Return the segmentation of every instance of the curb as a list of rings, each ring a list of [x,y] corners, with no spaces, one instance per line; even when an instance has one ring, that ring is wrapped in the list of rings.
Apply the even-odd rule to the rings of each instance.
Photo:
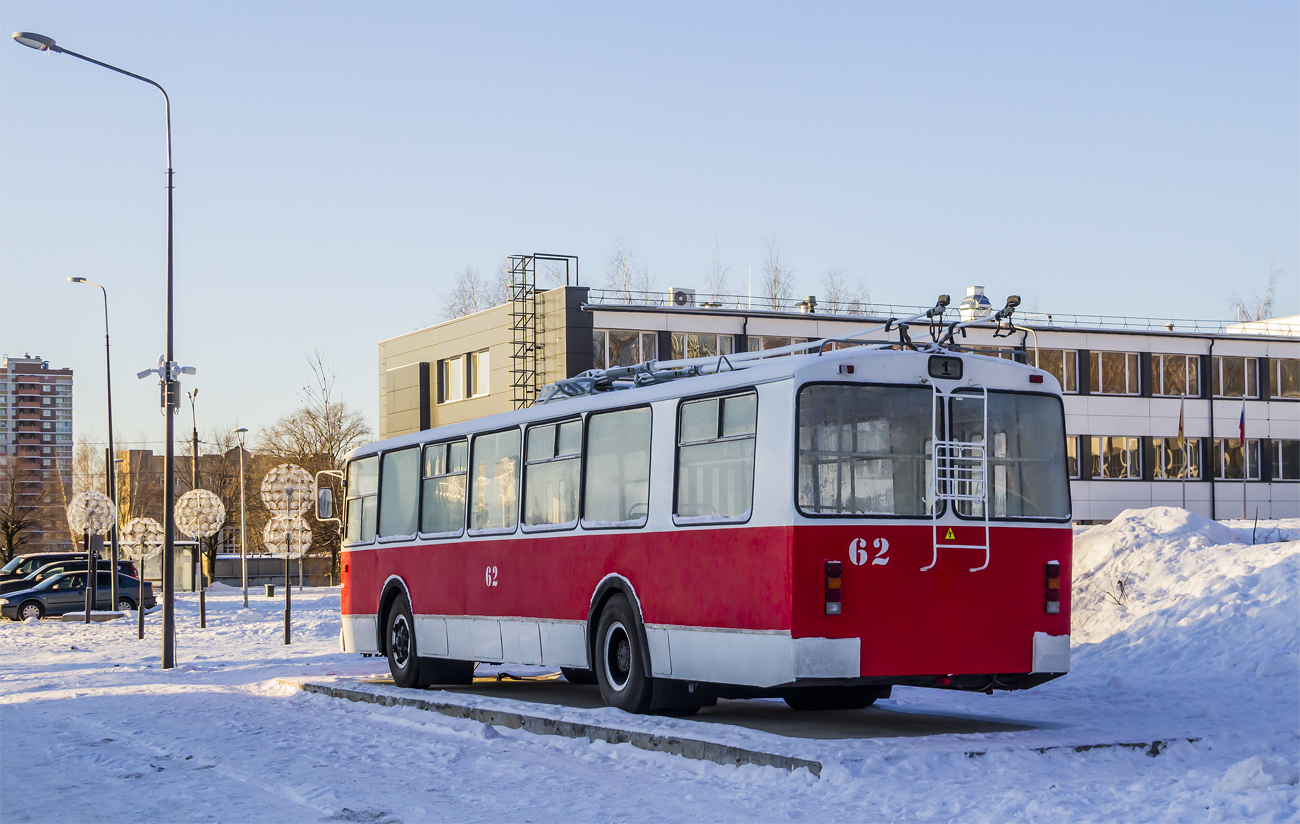
[[[691,759],[711,761],[726,766],[752,765],[777,767],[791,771],[806,769],[819,778],[823,765],[818,762],[693,739],[620,729],[576,722],[563,721],[520,713],[477,708],[419,698],[400,697],[286,679],[277,679],[278,683],[305,691],[358,702],[389,706],[401,706],[436,712],[455,718],[465,718],[491,725],[523,730],[540,735],[555,735],[574,739],[585,738],[616,744],[626,743],[641,749],[678,755]]]

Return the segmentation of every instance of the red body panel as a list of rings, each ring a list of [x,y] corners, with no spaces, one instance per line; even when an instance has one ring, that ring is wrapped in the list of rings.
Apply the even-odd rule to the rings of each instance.
[[[1033,632],[1064,635],[1069,633],[1069,586],[1072,534],[1068,526],[991,528],[991,559],[987,570],[969,572],[984,562],[983,550],[940,548],[936,566],[922,573],[933,557],[931,527],[877,522],[756,528],[697,528],[660,532],[638,530],[507,536],[494,541],[451,541],[388,545],[344,552],[342,613],[375,615],[385,581],[399,575],[411,592],[413,613],[585,621],[594,589],[605,576],[615,572],[632,582],[646,623],[712,628],[790,631],[794,637],[861,637],[862,676],[892,676],[1030,672]],[[843,562],[842,615],[824,615],[824,561]],[[1062,568],[1061,613],[1045,615],[1045,563],[1058,560]],[[983,528],[956,526],[951,543],[983,543]],[[889,542],[883,555],[875,539]],[[489,585],[489,567],[495,567],[494,585]],[[941,545],[948,531],[940,527]]]

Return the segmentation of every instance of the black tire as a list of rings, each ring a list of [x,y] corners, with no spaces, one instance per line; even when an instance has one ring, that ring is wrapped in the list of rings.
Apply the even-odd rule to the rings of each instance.
[[[402,688],[414,688],[423,686],[420,682],[421,669],[416,642],[413,619],[409,605],[405,596],[399,596],[393,604],[385,621],[385,643],[390,672],[396,685]]]
[[[17,611],[17,621],[23,621],[34,614],[39,619],[45,618],[45,612],[43,607],[39,601],[28,601],[20,605]]]
[[[643,714],[649,712],[653,691],[653,679],[645,673],[636,617],[626,597],[618,592],[607,601],[602,612],[595,641],[596,678],[603,699],[607,706],[618,708],[628,712]]]
[[[861,709],[871,706],[878,698],[888,697],[890,690],[877,687],[835,687],[809,687],[791,691],[782,696],[787,705],[797,711],[815,711]]]
[[[135,605],[131,599],[123,596],[119,596],[117,607],[117,611],[134,611]]]
[[[586,685],[595,685],[597,682],[596,675],[592,670],[583,668],[561,667],[560,669],[563,676],[569,683]]]
[[[403,688],[423,688],[433,685],[467,685],[473,683],[474,662],[445,659],[420,658],[417,646],[413,618],[407,599],[403,595],[392,604],[386,624],[385,639],[390,672],[396,685]]]

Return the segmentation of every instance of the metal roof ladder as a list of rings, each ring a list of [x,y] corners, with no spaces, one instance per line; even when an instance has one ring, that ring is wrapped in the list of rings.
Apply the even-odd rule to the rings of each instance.
[[[949,429],[948,416],[939,415],[945,396],[935,387],[932,418],[932,480],[930,488],[930,504],[932,520],[932,561],[920,571],[932,569],[937,563],[939,549],[967,549],[984,550],[983,565],[970,568],[970,572],[982,571],[989,566],[989,535],[988,464],[986,446],[988,427],[988,393],[986,387],[978,386],[982,408],[982,425],[980,429],[980,441],[965,441],[940,439],[939,427],[941,419]],[[968,506],[970,515],[981,514],[983,519],[983,543],[966,543],[940,542],[939,518],[946,509],[940,502],[950,501],[954,510]]]

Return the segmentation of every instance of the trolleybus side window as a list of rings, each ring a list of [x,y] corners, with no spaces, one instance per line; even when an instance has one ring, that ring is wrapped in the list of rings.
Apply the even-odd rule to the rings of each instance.
[[[460,536],[464,528],[465,516],[467,459],[468,455],[467,442],[461,440],[425,446],[423,465],[423,503],[420,533],[434,537]]]
[[[473,441],[470,465],[472,478],[469,512],[471,532],[488,533],[513,531],[518,523],[518,493],[520,446],[520,430],[512,429],[500,432],[476,436]]]
[[[525,493],[524,526],[574,525],[578,517],[581,443],[581,420],[571,420],[528,428],[524,485]]]
[[[680,409],[678,439],[675,521],[680,524],[712,522],[747,518],[752,504],[757,403],[757,394],[751,391],[744,394],[682,402]]]
[[[414,537],[417,531],[420,451],[417,446],[384,453],[382,460],[381,485],[378,534],[380,538]]]
[[[817,384],[805,386],[799,394],[797,494],[799,511],[807,515],[862,516],[925,516],[929,512],[926,499],[931,469],[933,389],[924,387]]]
[[[588,417],[582,523],[585,528],[632,527],[644,525],[648,517],[651,432],[651,410],[645,407],[593,414]]]
[[[348,543],[365,543],[374,539],[376,527],[378,480],[378,456],[372,456],[351,462],[348,471],[346,514],[347,519],[346,538]]]
[[[1070,497],[1066,465],[1064,421],[1061,401],[1056,396],[990,391],[988,395],[988,437],[983,434],[983,395],[959,392],[950,399],[951,440],[985,443],[988,464],[987,491],[991,518],[1040,518],[1063,519],[1070,516]],[[984,518],[982,501],[959,500],[954,503],[960,516]]]

